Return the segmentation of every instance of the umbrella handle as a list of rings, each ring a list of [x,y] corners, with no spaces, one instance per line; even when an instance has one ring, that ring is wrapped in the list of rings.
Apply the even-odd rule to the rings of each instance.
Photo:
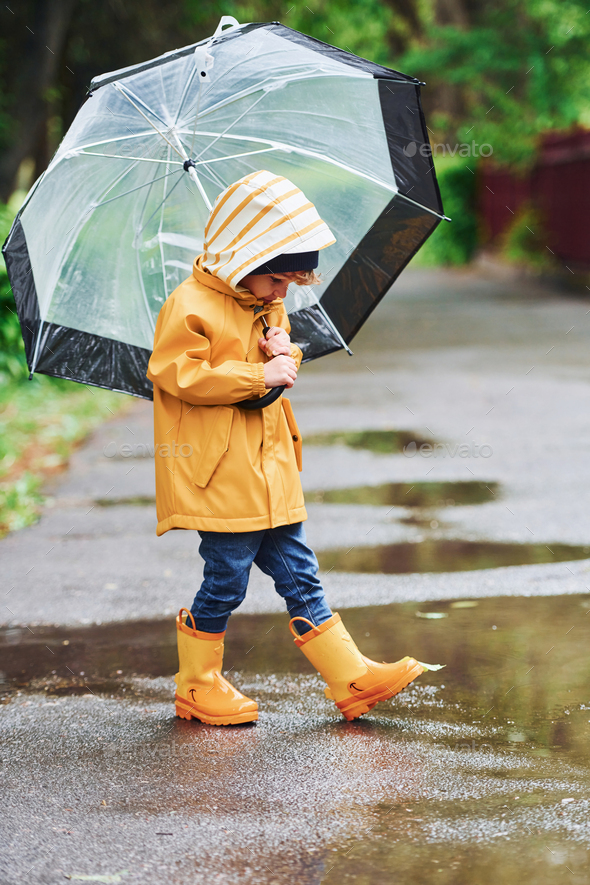
[[[275,402],[282,394],[286,387],[286,384],[272,389],[265,395],[257,399],[247,399],[233,404],[245,410],[255,410],[264,408]]]
[[[270,389],[268,393],[261,397],[256,399],[246,399],[233,404],[244,410],[255,410],[265,408],[275,402],[282,394],[286,388],[286,385],[283,385]],[[270,328],[267,323],[264,317],[261,318],[264,328],[264,333],[265,337]]]

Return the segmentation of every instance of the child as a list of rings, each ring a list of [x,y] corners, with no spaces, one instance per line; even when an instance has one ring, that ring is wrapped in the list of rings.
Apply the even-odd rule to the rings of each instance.
[[[225,631],[229,616],[244,600],[252,562],[272,578],[291,615],[290,629],[298,646],[329,685],[325,691],[349,721],[360,716],[381,700],[392,697],[423,672],[424,666],[408,656],[395,664],[375,663],[361,655],[339,618],[326,604],[314,553],[307,545],[302,523],[307,518],[299,475],[301,468],[301,439],[289,400],[282,397],[262,410],[243,410],[239,401],[258,398],[273,387],[294,385],[303,353],[289,339],[290,326],[283,303],[289,283],[308,284],[317,282],[318,251],[335,243],[333,235],[304,194],[288,179],[259,170],[232,184],[217,198],[205,229],[203,253],[196,258],[192,275],[172,293],[160,311],[147,375],[153,383],[155,441],[160,457],[156,458],[157,535],[172,529],[197,529],[201,539],[199,551],[205,562],[203,582],[189,611],[182,608],[176,621],[180,668],[177,676],[176,715],[220,726],[257,720],[257,703],[241,694],[221,674]],[[263,318],[270,327],[264,338]]]

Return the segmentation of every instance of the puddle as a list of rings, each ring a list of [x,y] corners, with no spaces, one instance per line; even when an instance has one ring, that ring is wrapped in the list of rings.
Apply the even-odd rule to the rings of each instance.
[[[117,498],[102,498],[94,500],[94,504],[102,507],[123,506],[155,506],[157,500],[152,496],[131,496],[133,497]]]
[[[306,500],[315,503],[349,504],[417,508],[437,508],[464,505],[474,505],[498,500],[500,493],[499,484],[495,482],[467,481],[443,482],[389,483],[373,486],[359,486],[340,489],[320,490],[306,494]]]
[[[326,882],[356,883],[385,882],[424,885],[435,883],[439,885],[490,885],[494,883],[520,883],[526,885],[561,885],[565,882],[587,882],[590,869],[587,849],[562,837],[534,834],[528,825],[523,835],[522,812],[518,802],[508,796],[510,803],[498,806],[495,828],[496,846],[474,845],[459,837],[455,843],[448,845],[434,840],[429,844],[420,839],[419,850],[416,844],[420,823],[430,810],[430,803],[412,803],[412,809],[397,808],[385,818],[386,808],[382,810],[375,841],[351,842],[330,857],[330,875]],[[448,827],[464,833],[467,825],[465,803],[457,802],[453,822],[447,822]],[[405,838],[392,838],[392,830],[396,826]],[[516,833],[515,820],[519,829]]]
[[[590,594],[533,598],[507,597],[396,604],[348,609],[341,614],[365,654],[377,660],[394,659],[410,652],[420,660],[447,663],[449,669],[429,674],[428,681],[438,684],[448,682],[457,698],[466,690],[471,704],[476,701],[471,692],[494,690],[503,673],[513,673],[513,667],[550,666],[549,681],[532,702],[548,709],[559,701],[550,692],[551,685],[562,693],[578,684],[584,688],[583,702],[589,703],[590,661],[586,650],[590,641]],[[37,680],[46,681],[50,693],[65,693],[69,684],[77,695],[85,685],[99,691],[112,692],[115,686],[127,688],[132,676],[160,677],[173,675],[177,668],[176,632],[174,616],[161,620],[149,620],[76,627],[13,627],[0,629],[1,680],[4,689],[29,686]],[[229,623],[224,666],[242,671],[260,673],[309,673],[309,666],[290,638],[287,613],[256,615],[233,615]],[[500,701],[507,710],[512,704],[510,696]],[[553,645],[556,651],[551,663],[546,653]],[[539,682],[536,676],[526,681],[527,686]]]
[[[426,440],[413,431],[397,430],[371,430],[353,432],[349,431],[331,432],[310,435],[306,435],[304,439],[304,446],[325,446],[344,445],[356,449],[365,449],[380,454],[395,454],[402,453],[404,448],[412,443],[418,448],[424,444],[434,444],[434,438]]]
[[[116,693],[130,689],[126,681],[132,675],[166,676],[177,671],[176,631],[174,617],[161,621],[148,620],[83,627],[13,627],[0,630],[0,653],[5,687],[29,686],[39,679],[45,680],[50,694],[83,694],[91,690],[95,692]]]
[[[337,717],[310,665],[289,638],[286,615],[236,615],[229,621],[225,665],[238,686],[259,700],[262,715],[256,727],[221,729],[174,720],[170,678],[153,698],[134,676],[171,676],[176,668],[174,618],[79,628],[12,629],[0,631],[0,653],[7,683],[28,678],[30,688],[64,691],[71,673],[93,693],[119,682],[118,699],[137,694],[142,700],[131,705],[67,699],[50,703],[20,696],[5,712],[15,723],[5,754],[9,789],[20,791],[27,808],[57,808],[60,817],[48,822],[93,837],[84,827],[91,811],[106,796],[97,814],[129,828],[136,814],[144,833],[166,832],[178,855],[198,832],[227,833],[228,821],[240,820],[240,828],[220,845],[220,857],[206,856],[208,868],[228,871],[228,846],[237,847],[242,877],[245,850],[257,855],[256,883],[276,882],[278,876],[311,885],[326,881],[464,884],[502,882],[550,885],[588,879],[588,791],[590,784],[590,659],[590,596],[462,600],[356,608],[342,611],[344,622],[367,657],[394,660],[410,652],[420,660],[446,663],[446,670],[424,674],[411,689],[352,724]],[[275,837],[264,867],[257,842],[267,826]],[[289,802],[297,811],[292,829],[277,829],[289,820]],[[189,765],[195,783],[178,786]],[[419,611],[447,615],[443,618],[420,619]],[[334,848],[324,848],[327,833]],[[305,869],[293,866],[302,857]]]
[[[331,503],[431,509],[437,508],[487,503],[498,500],[500,493],[500,485],[496,482],[470,481],[448,482],[388,483],[377,485],[313,491],[306,493],[306,500],[310,503]],[[97,498],[94,503],[102,507],[125,506],[155,506],[155,498],[148,495],[122,498]],[[405,521],[416,523],[416,518],[412,517]],[[421,518],[417,524],[426,524]],[[430,523],[430,516],[425,522]]]
[[[404,542],[378,546],[357,546],[347,549],[315,551],[322,571],[332,570],[353,573],[407,574],[412,573],[437,573],[487,569],[509,566],[564,562],[590,558],[590,546],[528,544],[427,539],[416,543]]]
[[[427,720],[430,741],[446,746],[475,738],[489,746],[529,751],[541,758],[566,750],[587,764],[590,734],[590,660],[586,651],[590,642],[590,595],[532,598],[496,598],[397,604],[342,610],[343,619],[364,654],[375,660],[395,660],[409,653],[422,660],[447,664],[445,670],[425,674],[412,690],[401,695],[393,705],[380,706],[376,722],[410,719],[423,722],[410,728],[422,734]],[[7,628],[0,630],[0,649],[3,703],[8,703],[16,691],[43,691],[47,695],[105,694],[125,698],[143,694],[139,677],[171,677],[177,670],[176,632],[173,616],[161,621],[141,621],[73,628],[61,627]],[[271,691],[281,674],[311,674],[309,665],[289,637],[287,614],[233,615],[229,625],[224,666],[247,681],[254,679],[260,691]]]

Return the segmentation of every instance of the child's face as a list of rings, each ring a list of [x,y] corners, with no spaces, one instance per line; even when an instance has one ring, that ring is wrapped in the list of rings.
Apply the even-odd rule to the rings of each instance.
[[[265,274],[263,275],[248,275],[240,281],[240,285],[246,288],[259,299],[262,299],[266,304],[278,298],[285,298],[289,283],[292,281],[293,274]]]

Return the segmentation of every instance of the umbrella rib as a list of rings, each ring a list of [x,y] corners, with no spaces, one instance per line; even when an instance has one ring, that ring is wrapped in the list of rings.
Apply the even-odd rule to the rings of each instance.
[[[158,234],[160,253],[162,268],[162,277],[165,297],[168,298],[168,291],[166,277],[166,271],[164,251],[161,236],[164,218],[164,204],[167,197],[167,180],[165,180],[163,187],[163,198],[161,206],[160,220],[159,225]],[[168,151],[168,159],[170,156],[170,151]]]
[[[207,160],[195,161],[195,166],[207,166],[214,163],[222,162],[239,158],[256,155],[257,154],[271,152],[277,149],[274,146],[254,151],[243,152],[233,155],[223,156]]]
[[[316,302],[323,316],[336,335],[340,341],[343,347],[351,357],[353,353],[338,329],[330,317],[321,303],[321,301],[316,298]]]
[[[117,81],[112,84],[129,100],[132,100],[128,97],[130,96],[147,111],[150,113],[165,126],[167,125],[165,120],[158,114],[130,89]]]
[[[153,333],[156,331],[145,288],[140,261],[139,249],[137,245],[138,234],[136,233],[134,240],[137,272],[141,291],[144,305],[149,324]],[[151,186],[158,181],[164,179],[164,189],[170,173],[158,179],[153,179],[150,183],[150,187],[145,196],[140,216],[140,224],[143,217],[151,191]],[[164,290],[167,296],[167,290],[165,282],[165,272],[163,267]],[[162,248],[160,242],[160,253],[162,259]],[[168,160],[170,156],[170,148],[168,148]],[[182,180],[182,176],[176,183],[177,184]],[[161,204],[163,206],[166,196]],[[153,213],[146,225],[153,216]]]
[[[190,149],[189,154],[192,154],[194,147],[195,140],[196,136],[197,126],[199,116],[200,108],[202,93],[202,83],[203,82],[199,81],[198,97],[192,136],[191,145]]]
[[[119,199],[145,187],[150,186],[156,182],[169,177],[169,176],[177,173],[183,171],[182,169],[178,169],[160,177],[144,183],[125,192],[109,199],[109,200],[102,201],[96,204],[94,208],[101,207],[111,202]],[[179,179],[180,182],[183,179]]]
[[[320,160],[345,171],[369,181],[386,190],[394,194],[398,193],[397,187],[388,184],[373,177],[373,176],[353,168],[342,162],[322,154],[299,147],[286,145],[276,142],[275,145],[276,149],[286,151]]]
[[[344,74],[333,71],[322,74],[317,73],[313,78],[303,72],[297,75],[272,77],[262,83],[243,89],[239,92],[233,93],[229,97],[221,99],[207,108],[203,113],[207,115],[227,107],[236,101],[240,101],[260,91],[266,92],[276,88],[276,83],[299,83],[328,78],[339,77],[346,79],[366,80],[373,79],[372,75],[367,76],[364,72],[350,73],[352,69],[348,69]],[[227,76],[234,68],[230,68],[223,76]],[[192,108],[186,112],[192,116]]]
[[[119,83],[113,83],[114,88],[135,108],[152,128],[162,137],[165,142],[169,144],[178,155],[182,157],[181,152],[172,143],[149,119],[143,112],[118,84]]]
[[[221,138],[239,140],[271,145],[273,150],[280,150],[314,158],[340,168],[354,175],[361,177],[394,194],[400,193],[396,187],[379,180],[370,175],[352,167],[340,161],[314,151],[307,150],[301,147],[258,137],[232,134],[227,136],[228,128],[223,133],[201,132],[201,136],[205,135],[214,136],[214,140],[201,153],[195,160],[196,164],[200,157]],[[218,162],[218,159],[205,161],[205,163]],[[182,134],[191,134],[187,131],[183,130]]]
[[[35,372],[36,366],[39,358],[40,352],[40,347],[44,323],[44,319],[40,317],[39,327],[37,331],[37,334],[33,356],[31,362],[31,366],[30,371],[31,375]]]
[[[230,129],[234,126],[248,113],[265,97],[266,93],[265,92],[248,108],[240,115],[221,133],[208,145],[203,149],[199,155],[195,158],[195,162],[201,159],[204,154],[221,138],[226,136]]]
[[[221,191],[226,189],[231,183],[222,178],[216,168],[212,169],[206,164],[201,167],[201,176],[210,182]]]
[[[94,142],[81,145],[71,150],[80,151],[78,152],[84,151],[88,148],[109,144],[126,141],[143,137],[152,134],[147,130],[146,130],[128,135],[115,136],[108,139],[104,139],[98,142]]]
[[[338,77],[345,79],[367,80],[367,75],[363,72],[354,73],[351,68],[345,72],[332,71],[319,73],[315,71],[315,76],[311,77],[304,73],[283,77],[270,78],[270,88],[263,83],[243,90],[213,104],[203,111],[203,115],[207,116],[213,113],[260,91],[270,91],[272,85],[282,81],[291,84]],[[390,83],[406,84],[414,86],[418,85],[416,81],[399,80],[379,77],[375,79]],[[233,65],[223,76],[227,76],[237,65]],[[180,109],[174,122],[179,120]],[[192,114],[192,110],[188,109],[187,114]],[[368,79],[374,79],[371,75]]]
[[[32,367],[31,372],[34,372],[39,356],[39,350],[44,319],[45,318],[41,317],[39,331],[38,329],[34,354],[32,360]],[[136,163],[122,172],[109,187],[106,191],[105,195],[109,193],[137,164]],[[30,192],[23,206],[27,203],[46,173],[45,171],[38,180],[36,184]],[[71,237],[69,246],[64,253],[69,255],[76,240],[76,236]],[[96,207],[92,207],[83,218],[84,219]],[[102,202],[96,205],[103,205]]]
[[[398,196],[402,198],[408,202],[437,217],[442,220],[451,221],[451,218],[443,214],[443,215],[406,196],[406,195],[398,191]]]
[[[174,125],[176,125],[184,102],[189,89],[194,79],[196,72],[196,67],[193,63],[192,71],[191,74],[187,80],[183,92],[179,101],[178,108],[174,121]],[[200,92],[201,82],[199,79],[199,98],[200,96]],[[198,109],[197,112],[198,115]]]
[[[98,205],[101,205],[107,202],[104,199],[127,175],[137,167],[139,161],[136,160],[116,178],[102,195],[102,199]],[[125,193],[118,196],[124,196],[131,191]]]
[[[164,198],[151,215],[146,222],[137,233],[136,236],[142,233],[150,222],[173,192],[178,185],[184,179],[180,178],[176,182],[173,187],[168,193],[166,197]],[[155,179],[149,184],[152,184],[161,179]],[[163,176],[164,178],[169,176]]]
[[[342,346],[350,356],[354,355],[352,351],[338,329],[313,291],[310,289],[303,288],[314,300],[322,315],[325,320],[339,340]]]
[[[155,325],[150,311],[142,275],[141,272],[141,267],[139,261],[139,250],[136,248],[136,260],[138,277],[145,309],[152,332],[155,333]]]
[[[175,129],[173,131],[173,136],[176,140],[179,146],[180,150],[176,149],[180,156],[187,162],[186,169],[192,181],[196,184],[203,201],[209,212],[212,210],[212,205],[205,191],[194,166],[194,162],[188,164],[189,158],[184,146]]]
[[[79,151],[79,155],[87,155],[108,158],[138,161],[168,165],[172,164],[181,166],[184,164],[180,161],[178,161],[159,159],[154,159],[145,157],[141,157],[120,155],[112,155],[103,153],[88,151],[83,149]]]

